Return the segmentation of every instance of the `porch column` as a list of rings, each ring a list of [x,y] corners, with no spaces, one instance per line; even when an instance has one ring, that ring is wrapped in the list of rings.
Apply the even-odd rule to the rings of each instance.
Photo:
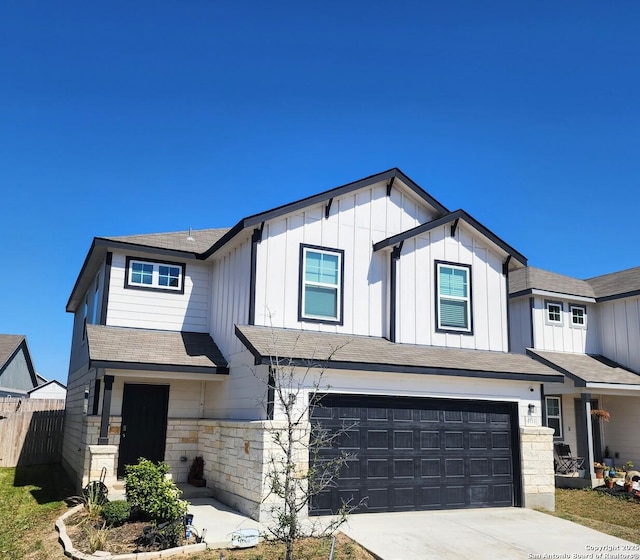
[[[108,445],[108,433],[110,412],[111,406],[112,386],[114,378],[112,375],[104,375],[104,385],[103,402],[101,419],[100,430],[100,434],[98,440],[98,445]]]
[[[584,460],[588,462],[588,468],[591,479],[595,478],[594,465],[593,437],[591,417],[591,393],[581,393],[581,405],[583,408],[585,415],[587,442],[587,455]]]

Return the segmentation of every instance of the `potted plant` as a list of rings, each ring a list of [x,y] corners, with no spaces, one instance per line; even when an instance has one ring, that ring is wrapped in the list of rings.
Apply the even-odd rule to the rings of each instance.
[[[206,486],[206,481],[203,477],[204,469],[204,461],[202,456],[196,456],[193,461],[188,474],[188,483],[194,486],[198,487],[202,487]]]
[[[607,411],[603,409],[592,409],[591,411],[591,415],[597,419],[600,420],[608,422],[610,419],[610,413]]]
[[[613,479],[611,478],[607,475],[608,476],[604,476],[604,482],[606,487],[610,489],[613,488]]]
[[[594,471],[597,479],[602,479],[604,476],[604,472],[605,466],[602,464],[598,462],[594,462]]]

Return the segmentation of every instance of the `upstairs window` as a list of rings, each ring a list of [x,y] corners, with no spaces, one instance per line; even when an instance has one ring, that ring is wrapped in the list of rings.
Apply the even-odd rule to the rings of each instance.
[[[126,265],[127,271],[125,279],[125,288],[153,290],[172,291],[184,293],[184,286],[185,264],[173,263],[161,261],[149,261],[149,260],[127,257]]]
[[[561,404],[560,397],[548,396],[545,399],[546,412],[547,426],[554,429],[554,439],[562,439],[562,423]]]
[[[344,251],[301,245],[300,297],[299,308],[299,320],[310,321],[342,323],[343,260]]]
[[[546,319],[549,324],[562,325],[562,303],[546,301]]]
[[[436,306],[437,322],[437,330],[470,333],[472,329],[471,305],[470,266],[447,263],[436,262],[436,292],[437,302]]]
[[[570,307],[571,315],[571,326],[581,328],[586,328],[586,308],[583,306],[577,306],[573,305]]]

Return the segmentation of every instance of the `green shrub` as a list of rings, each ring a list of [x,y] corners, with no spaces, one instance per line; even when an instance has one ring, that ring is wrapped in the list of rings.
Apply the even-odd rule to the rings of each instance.
[[[131,507],[127,501],[123,500],[116,500],[106,503],[102,508],[102,516],[109,527],[114,527],[119,526],[126,522],[129,519]]]
[[[136,465],[126,465],[125,488],[126,496],[133,512],[144,518],[158,522],[171,521],[187,512],[187,502],[179,499],[181,492],[177,487],[174,482],[165,476],[169,470],[169,466],[164,463],[155,464],[149,460],[141,458]]]

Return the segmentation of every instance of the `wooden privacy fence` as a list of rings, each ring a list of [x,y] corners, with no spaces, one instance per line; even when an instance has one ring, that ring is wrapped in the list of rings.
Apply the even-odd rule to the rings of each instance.
[[[61,457],[64,411],[65,401],[56,399],[23,399],[15,398],[0,398],[0,467],[11,467],[59,462]]]

